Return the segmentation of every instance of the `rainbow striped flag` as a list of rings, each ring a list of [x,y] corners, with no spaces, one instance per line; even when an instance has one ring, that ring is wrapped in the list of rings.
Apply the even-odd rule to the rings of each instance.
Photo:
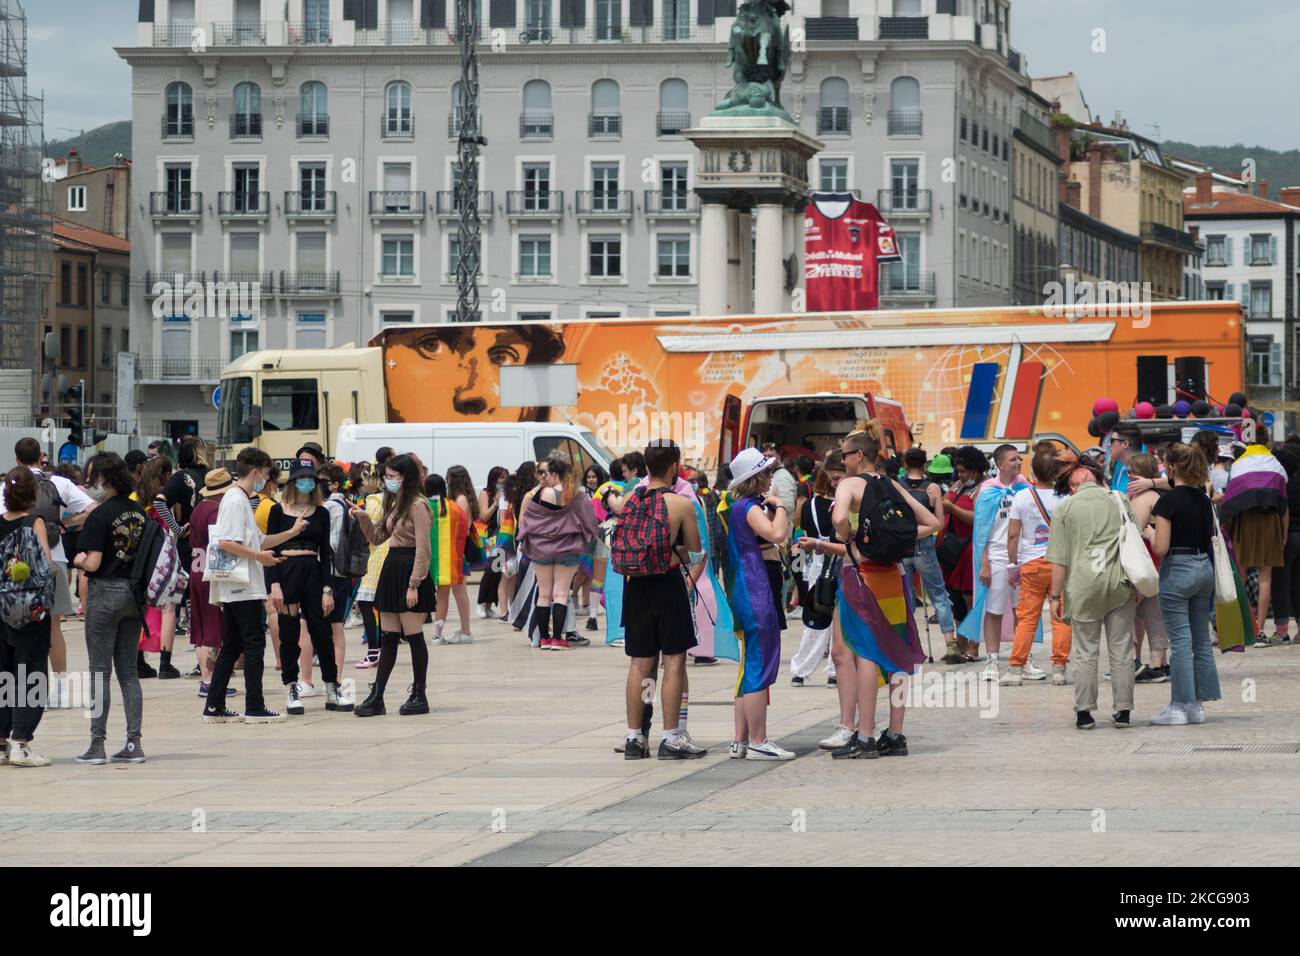
[[[449,502],[445,499],[434,499],[429,502],[432,514],[430,537],[430,577],[436,586],[464,584],[465,543],[470,529],[467,516],[455,502]]]
[[[506,508],[505,512],[500,512],[498,518],[498,529],[495,538],[495,548],[502,550],[511,551],[515,550],[516,522],[512,510]]]
[[[912,612],[913,598],[910,584],[898,565],[878,565],[868,562],[856,567],[847,563],[842,567],[838,600],[843,638],[857,656],[876,664],[885,675],[900,672],[910,674],[926,660]]]

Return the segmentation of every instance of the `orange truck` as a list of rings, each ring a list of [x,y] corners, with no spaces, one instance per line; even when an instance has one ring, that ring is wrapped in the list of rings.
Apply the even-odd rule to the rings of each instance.
[[[1154,303],[1143,319],[1106,315],[1104,306],[1058,314],[1040,307],[1021,307],[700,318],[661,318],[416,326],[384,329],[367,347],[250,353],[224,370],[219,427],[224,445],[259,444],[276,459],[288,458],[305,441],[319,441],[332,455],[340,426],[353,423],[564,422],[590,431],[616,453],[643,447],[651,437],[671,438],[683,445],[686,459],[711,468],[746,445],[770,442],[820,455],[861,418],[882,418],[888,446],[901,452],[916,441],[930,450],[966,442],[987,448],[1006,442],[1025,447],[1037,435],[1056,434],[1083,448],[1095,442],[1086,432],[1095,398],[1113,397],[1126,409],[1141,395],[1175,401],[1175,373],[1189,361],[1198,387],[1219,400],[1244,386],[1244,339],[1240,306],[1234,302]]]

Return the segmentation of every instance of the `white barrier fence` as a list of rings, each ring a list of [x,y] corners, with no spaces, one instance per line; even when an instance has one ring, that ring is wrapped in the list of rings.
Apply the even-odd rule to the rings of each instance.
[[[0,471],[13,466],[13,448],[21,438],[30,437],[42,442],[42,446],[49,454],[51,462],[57,462],[60,448],[68,439],[68,429],[60,427],[53,429],[53,444],[43,442],[43,429],[38,426],[22,426],[0,425]],[[130,435],[110,433],[102,444],[102,450],[123,455],[132,448],[145,449],[149,443],[165,436],[149,435]],[[82,464],[100,449],[94,445],[81,449],[77,464]]]

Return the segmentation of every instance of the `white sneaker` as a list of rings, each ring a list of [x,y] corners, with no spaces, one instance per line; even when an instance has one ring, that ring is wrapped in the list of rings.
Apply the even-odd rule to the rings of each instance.
[[[980,680],[985,681],[996,682],[1000,680],[1001,674],[999,661],[995,658],[991,658],[986,666],[982,671],[980,675]]]
[[[300,681],[297,684],[298,697],[305,698],[319,696],[320,692],[312,684]]]
[[[625,643],[624,639],[618,639],[612,642],[609,642],[609,646],[614,647],[623,647]]]
[[[1023,682],[1022,677],[1028,676],[1023,673],[1023,668],[1012,666],[1000,677],[999,686],[1021,686]]]
[[[355,702],[351,695],[343,689],[343,685],[339,683],[326,685],[326,710],[344,712],[351,712],[354,708]]]
[[[44,756],[32,750],[29,743],[21,743],[10,740],[8,761],[9,765],[15,767],[37,768],[50,766],[52,762],[50,758]]]
[[[1053,669],[1050,683],[1054,686],[1065,686],[1067,683],[1066,668],[1064,665],[1053,665]]]
[[[467,644],[473,642],[473,635],[459,631],[449,636],[444,638],[444,643],[449,645],[460,644]]]
[[[429,639],[429,645],[443,645],[448,643],[442,633],[441,629],[435,627],[434,634]]]
[[[488,615],[488,612],[485,606],[480,604],[475,604],[475,616],[481,619],[487,619]]]
[[[733,740],[730,745],[729,755],[731,759],[745,759],[748,748],[748,742]]]
[[[794,759],[795,754],[782,748],[773,741],[769,739],[760,743],[750,743],[745,754],[745,759],[752,760],[758,760],[781,761]]]
[[[1196,703],[1184,705],[1184,710],[1186,714],[1188,723],[1193,724],[1202,724],[1206,722],[1206,718],[1203,703],[1197,702]]]
[[[1033,663],[1032,659],[1028,659],[1022,669],[1022,676],[1025,680],[1036,681],[1044,680],[1048,678],[1048,673],[1037,667]]]
[[[301,700],[302,695],[300,689],[303,685],[300,683],[296,683],[287,686],[287,695],[286,712],[290,715],[301,715],[305,713],[305,707]]]
[[[488,610],[488,617],[492,619],[496,619],[500,617],[500,613],[499,609],[497,605],[491,605]]]
[[[846,745],[854,735],[855,731],[851,728],[841,726],[837,726],[833,734],[827,738],[819,742],[819,748],[823,750],[834,750]]]
[[[1179,726],[1189,724],[1189,719],[1188,715],[1182,704],[1170,703],[1150,718],[1150,723],[1154,725]]]

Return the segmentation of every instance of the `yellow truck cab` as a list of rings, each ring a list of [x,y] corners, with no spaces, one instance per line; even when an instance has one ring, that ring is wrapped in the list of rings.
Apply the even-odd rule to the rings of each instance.
[[[385,421],[386,413],[382,352],[380,347],[356,347],[352,344],[332,349],[256,351],[234,360],[223,371],[218,419],[218,459],[233,458],[240,448],[256,443],[284,470],[297,451],[306,442],[318,442],[328,457],[333,457],[339,426],[345,422]]]

